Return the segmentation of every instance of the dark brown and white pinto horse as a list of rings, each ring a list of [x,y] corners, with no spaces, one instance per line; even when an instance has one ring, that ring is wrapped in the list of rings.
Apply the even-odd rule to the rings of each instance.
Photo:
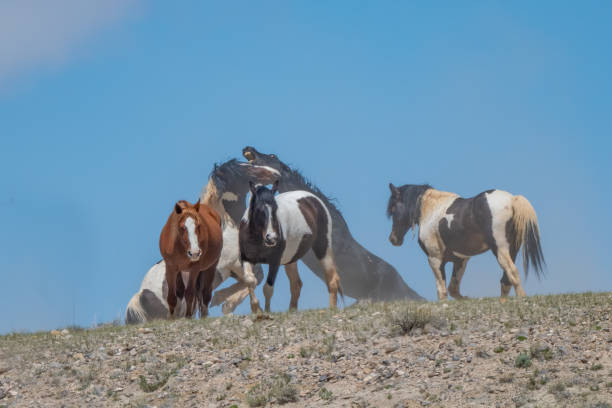
[[[191,317],[195,311],[196,298],[199,304],[201,317],[205,317],[208,313],[208,307],[211,297],[216,268],[221,252],[223,243],[220,217],[215,210],[199,201],[194,206],[186,201],[178,201],[161,232],[160,239],[160,250],[166,265],[166,281],[168,289],[167,300],[170,316],[174,318],[174,312],[177,302],[177,292],[180,296],[184,286],[184,295],[186,303],[186,316]],[[177,274],[181,274],[182,279],[177,279]]]
[[[297,261],[312,249],[325,271],[325,279],[329,294],[329,305],[334,309],[337,305],[337,293],[342,294],[339,277],[336,270],[331,242],[332,230],[332,222],[329,212],[321,200],[313,194],[305,191],[292,191],[275,196],[278,186],[277,180],[271,190],[262,185],[256,186],[250,181],[251,196],[250,202],[239,228],[239,242],[243,271],[242,280],[248,283],[252,312],[256,313],[261,311],[254,290],[256,283],[252,270],[254,265],[262,263],[269,265],[267,280],[263,290],[266,299],[265,310],[269,312],[274,283],[280,266],[285,264],[285,269],[290,281],[291,296],[290,309],[296,309],[302,285],[297,268]]]
[[[469,199],[460,198],[457,194],[435,190],[430,185],[405,185],[399,188],[390,183],[391,196],[388,203],[387,215],[393,219],[393,225],[389,240],[393,245],[400,246],[407,231],[419,225],[418,243],[426,254],[436,280],[438,300],[447,298],[445,266],[447,262],[453,262],[453,271],[448,291],[453,298],[462,298],[459,288],[469,258],[489,250],[493,252],[504,272],[501,282],[501,297],[505,298],[513,286],[517,296],[525,296],[515,261],[520,248],[523,247],[523,263],[525,276],[527,276],[529,264],[533,266],[538,277],[544,263],[540,240],[538,223],[535,211],[529,202],[525,197],[498,190],[489,190]]]

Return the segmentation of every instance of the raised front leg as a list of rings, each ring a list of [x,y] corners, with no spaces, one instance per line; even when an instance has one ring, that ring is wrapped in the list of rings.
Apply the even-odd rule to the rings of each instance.
[[[454,262],[453,265],[453,270],[450,283],[448,287],[448,292],[453,298],[458,299],[464,299],[467,297],[460,295],[460,284],[466,268],[469,258],[464,258]]]
[[[270,308],[271,298],[273,294],[275,280],[280,266],[280,262],[278,261],[269,264],[268,276],[265,284],[263,290],[265,298],[265,309],[266,313],[270,313]]]
[[[169,308],[170,318],[173,319],[177,301],[176,291],[177,277],[179,274],[178,269],[170,265],[166,264],[166,281],[168,289],[167,298],[166,298]]]
[[[248,286],[252,313],[262,313],[258,300],[255,293],[255,289],[257,282],[253,272],[253,266],[250,262],[244,261],[243,264],[243,275],[241,280]]]
[[[445,264],[442,260],[438,258],[433,256],[429,256],[428,260],[436,281],[437,292],[438,300],[443,300],[447,299],[446,283]]]
[[[290,284],[291,298],[289,308],[289,310],[297,310],[298,306],[298,301],[300,296],[302,285],[303,285],[298,272],[297,262],[285,265],[285,271],[289,280]]]

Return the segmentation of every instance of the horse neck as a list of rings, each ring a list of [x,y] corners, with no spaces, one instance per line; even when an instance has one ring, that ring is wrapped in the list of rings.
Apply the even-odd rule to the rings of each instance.
[[[458,195],[454,193],[437,190],[433,188],[429,188],[429,189],[425,191],[421,197],[420,212],[420,217],[417,223],[420,225],[421,222],[428,217],[440,207],[450,200],[458,197]]]

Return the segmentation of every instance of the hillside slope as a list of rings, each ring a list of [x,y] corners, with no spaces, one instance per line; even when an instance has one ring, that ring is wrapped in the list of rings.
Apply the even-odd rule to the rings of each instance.
[[[250,316],[233,316],[190,321],[158,322],[142,327],[108,327],[96,329],[0,336],[0,406],[186,406],[237,407],[285,404],[289,406],[402,407],[460,407],[464,406],[501,407],[610,407],[612,403],[612,340],[611,325],[612,293],[608,293],[540,296],[500,303],[497,298],[429,303],[400,302],[388,303],[362,303],[340,311],[312,310],[289,314],[273,314],[270,319],[255,320]]]

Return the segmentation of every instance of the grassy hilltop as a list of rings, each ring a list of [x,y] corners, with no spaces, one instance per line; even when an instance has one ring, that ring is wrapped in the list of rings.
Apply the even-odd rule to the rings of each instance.
[[[0,337],[0,406],[194,406],[229,407],[268,406],[422,407],[480,406],[485,407],[612,407],[612,292],[511,298],[503,304],[496,298],[428,303],[401,302],[385,303],[361,303],[339,311],[317,310],[272,314],[270,319],[257,320],[250,316],[231,316],[201,320],[160,321],[144,326],[112,326],[89,330],[70,330],[23,334],[12,334]]]

